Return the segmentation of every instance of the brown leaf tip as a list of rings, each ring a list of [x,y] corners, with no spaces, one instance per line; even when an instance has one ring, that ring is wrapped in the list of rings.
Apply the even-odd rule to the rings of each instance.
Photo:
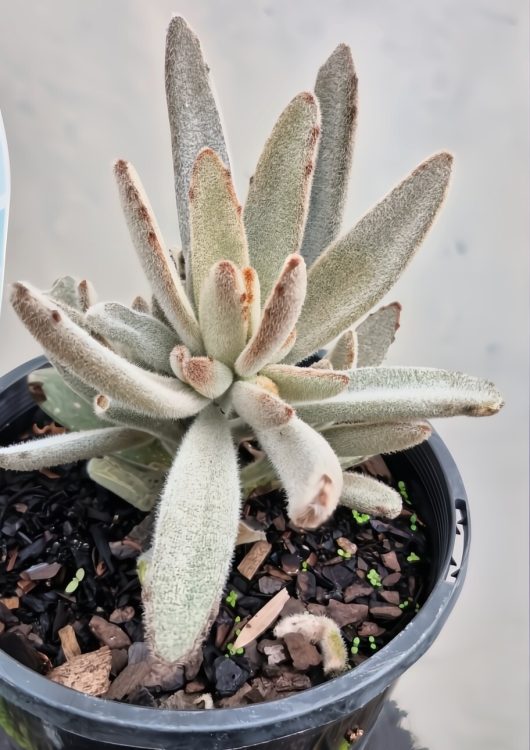
[[[117,176],[123,176],[127,174],[129,165],[127,161],[122,159],[117,159],[114,164],[114,171]]]

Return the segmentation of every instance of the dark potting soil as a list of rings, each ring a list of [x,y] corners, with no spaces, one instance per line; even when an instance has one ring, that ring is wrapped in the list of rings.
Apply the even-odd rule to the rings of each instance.
[[[428,580],[429,548],[426,528],[414,509],[414,498],[403,484],[404,506],[400,516],[392,521],[360,515],[340,506],[331,521],[314,531],[300,531],[290,526],[281,490],[253,496],[244,505],[243,518],[266,535],[266,540],[238,546],[220,609],[208,638],[193,664],[170,668],[150,658],[144,639],[140,587],[136,572],[136,558],[148,543],[150,529],[149,518],[89,479],[83,462],[37,472],[0,472],[0,648],[30,668],[68,686],[106,698],[155,707],[187,709],[235,706],[283,697],[325,681],[319,648],[295,633],[280,639],[273,635],[277,614],[257,638],[239,649],[236,640],[248,621],[276,596],[285,598],[281,615],[307,612],[332,618],[340,628],[348,650],[350,669],[372,656],[402,630],[422,604]],[[365,468],[389,482],[390,475],[380,458]],[[398,487],[399,476],[390,480]]]

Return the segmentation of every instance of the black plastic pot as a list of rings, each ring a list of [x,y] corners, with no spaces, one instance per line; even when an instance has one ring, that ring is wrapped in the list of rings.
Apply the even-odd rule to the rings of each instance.
[[[24,748],[32,750],[111,748],[115,747],[174,750],[221,750],[241,748],[288,748],[292,750],[339,750],[349,730],[360,728],[365,733],[352,747],[367,750],[370,732],[394,683],[429,647],[440,632],[459,595],[466,572],[470,537],[467,502],[464,487],[454,461],[438,435],[434,434],[427,444],[387,458],[391,470],[412,489],[419,512],[431,531],[432,573],[427,600],[408,626],[385,647],[352,671],[319,686],[282,700],[234,709],[219,709],[208,711],[167,711],[140,707],[93,698],[51,682],[0,652],[0,726]],[[27,390],[26,375],[47,360],[38,357],[0,379],[0,443],[9,443],[30,423],[36,407]]]

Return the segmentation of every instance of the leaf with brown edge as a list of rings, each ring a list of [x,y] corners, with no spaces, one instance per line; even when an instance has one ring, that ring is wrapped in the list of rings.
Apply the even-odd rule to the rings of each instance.
[[[205,148],[198,155],[193,167],[190,190],[191,268],[195,303],[199,304],[202,286],[211,268],[217,261],[230,260],[239,268],[247,266],[249,261],[246,236],[241,214],[241,209],[235,191],[230,173],[216,153],[211,148]]]
[[[360,513],[366,513],[371,516],[380,516],[391,519],[395,518],[400,514],[402,507],[401,495],[395,490],[384,483],[373,478],[356,472],[344,472],[343,479],[343,487],[339,503]]]
[[[319,135],[319,107],[313,94],[305,92],[296,96],[281,114],[263,150],[250,185],[244,212],[244,220],[247,233],[251,263],[258,273],[263,299],[268,296],[279,274],[286,256],[300,250],[310,193],[314,163]]]
[[[358,222],[348,233],[330,245],[310,268],[305,304],[297,326],[298,339],[288,361],[296,362],[313,353],[363,317],[389,290],[398,279],[424,238],[440,208],[446,193],[452,166],[452,156],[446,152],[431,157],[421,164]]]
[[[372,423],[344,424],[336,424],[331,427],[322,429],[321,433],[339,457],[350,457],[371,456],[377,454],[386,454],[408,449],[423,442],[429,438],[432,432],[430,424],[424,420],[410,420],[412,421]]]
[[[34,288],[19,282],[13,286],[11,301],[16,313],[35,338],[55,359],[83,381],[99,392],[119,402],[125,401],[138,411],[156,417],[182,419],[198,413],[207,403],[201,396],[174,379],[146,371],[125,360],[98,342],[73,322],[44,295]]]
[[[231,392],[234,409],[251,426],[266,430],[271,428],[285,426],[294,416],[294,409],[271,392],[251,383],[242,381],[235,381]]]
[[[261,296],[259,279],[256,270],[249,266],[247,266],[242,269],[243,280],[245,288],[245,314],[248,320],[248,328],[247,337],[249,338],[254,334],[258,327],[261,319]]]
[[[303,305],[306,287],[306,274],[305,263],[300,255],[291,255],[286,260],[279,277],[265,305],[259,326],[235,362],[235,371],[244,378],[256,373],[264,366],[269,363],[277,351],[284,346],[295,325]]]
[[[182,373],[185,381],[199,393],[210,399],[215,399],[222,395],[228,389],[232,382],[233,378],[232,371],[225,365],[212,357],[187,357],[182,364]]]
[[[163,312],[182,340],[195,353],[202,353],[202,344],[199,327],[191,304],[187,297],[176,268],[166,248],[151,207],[142,185],[134,167],[124,160],[119,160],[115,163],[114,170],[122,206],[132,240],[144,272],[151,286],[153,292]]]

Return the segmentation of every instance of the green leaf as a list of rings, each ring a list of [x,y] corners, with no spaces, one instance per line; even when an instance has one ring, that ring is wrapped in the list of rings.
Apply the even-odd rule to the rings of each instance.
[[[31,392],[35,394],[41,409],[55,421],[69,430],[83,430],[103,427],[110,425],[107,421],[95,415],[92,404],[72,390],[65,382],[55,368],[43,368],[32,372],[28,377],[28,384]]]
[[[244,213],[251,263],[258,273],[263,300],[267,298],[279,274],[287,256],[300,250],[308,203],[319,131],[319,106],[311,93],[301,93],[293,99],[280,116],[263,150],[250,185]]]
[[[202,286],[211,268],[216,262],[224,260],[232,261],[239,269],[248,266],[249,260],[247,241],[239,204],[229,171],[215,152],[208,148],[200,151],[193,168],[190,191],[191,257],[192,278],[195,302],[199,305]]]
[[[79,581],[76,577],[69,582],[65,588],[65,593],[70,594],[76,591],[79,585]]]
[[[148,511],[154,508],[168,470],[151,468],[128,462],[116,456],[106,456],[102,458],[91,459],[87,465],[87,470],[91,479],[97,483],[140,510]]]

